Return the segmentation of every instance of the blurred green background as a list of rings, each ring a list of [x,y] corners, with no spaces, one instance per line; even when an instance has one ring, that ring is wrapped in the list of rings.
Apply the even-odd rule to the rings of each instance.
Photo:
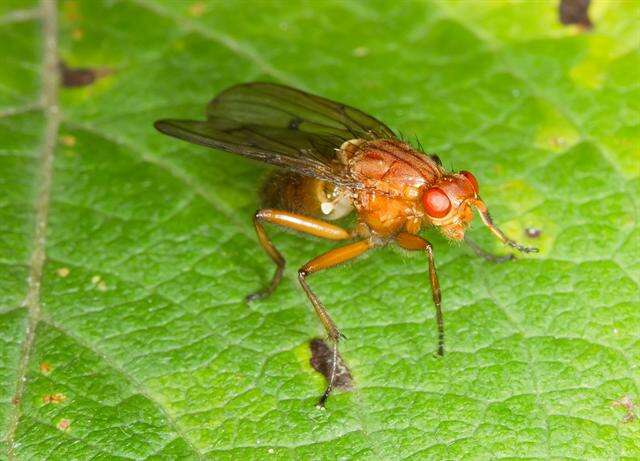
[[[10,0],[0,7],[0,459],[591,459],[640,459],[640,372],[640,250],[637,211],[640,183],[639,3],[595,0],[588,10],[593,29],[559,23],[557,2],[392,2],[250,2],[70,0],[53,3]],[[309,340],[323,333],[293,275],[297,267],[332,244],[270,230],[290,263],[285,281],[272,298],[248,306],[242,298],[269,280],[273,267],[256,242],[250,217],[258,202],[256,192],[268,168],[247,160],[170,139],[152,130],[153,120],[163,117],[202,117],[205,102],[226,86],[252,80],[269,80],[292,85],[363,108],[408,137],[418,136],[427,152],[438,153],[448,168],[473,170],[496,221],[512,236],[542,251],[506,265],[490,265],[431,232],[443,291],[448,355],[433,358],[436,332],[424,258],[387,248],[310,280],[348,339],[341,349],[354,377],[355,391],[334,394],[324,412],[313,406],[326,383],[309,365]],[[470,235],[489,249],[505,252],[477,222]],[[66,85],[58,89],[58,59],[65,63]],[[525,228],[541,229],[538,239],[525,236]]]

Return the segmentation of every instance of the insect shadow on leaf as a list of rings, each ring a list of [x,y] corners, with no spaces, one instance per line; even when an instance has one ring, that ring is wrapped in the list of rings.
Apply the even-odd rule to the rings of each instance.
[[[328,345],[325,341],[319,338],[314,338],[309,344],[311,352],[310,365],[318,372],[323,375],[328,383],[331,376],[331,371],[333,364],[333,348]],[[353,390],[352,380],[352,376],[340,354],[337,354],[336,372],[334,380],[334,388],[345,390]]]

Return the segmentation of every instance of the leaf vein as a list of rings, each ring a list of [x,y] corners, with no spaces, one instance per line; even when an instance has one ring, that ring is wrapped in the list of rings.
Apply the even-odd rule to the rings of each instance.
[[[46,256],[45,251],[51,186],[53,174],[53,163],[60,119],[58,103],[58,85],[59,81],[57,55],[57,6],[55,0],[43,1],[38,11],[42,22],[42,41],[43,50],[41,99],[45,116],[45,124],[39,162],[38,181],[39,185],[35,203],[35,226],[33,248],[29,264],[29,273],[27,283],[27,292],[23,305],[28,311],[27,330],[21,349],[14,395],[14,400],[20,402],[24,393],[29,362],[35,340],[36,328],[41,316],[40,307],[40,293],[43,268]],[[16,404],[10,413],[6,440],[9,460],[15,458],[14,445],[16,433],[21,414],[21,404]]]

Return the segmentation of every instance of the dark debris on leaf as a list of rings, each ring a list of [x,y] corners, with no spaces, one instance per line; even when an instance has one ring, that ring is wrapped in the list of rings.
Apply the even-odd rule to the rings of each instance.
[[[59,61],[59,69],[61,76],[61,83],[64,88],[74,88],[86,86],[93,84],[98,79],[106,76],[112,73],[111,69],[103,68],[82,68],[70,67],[63,61]]]
[[[542,233],[542,230],[538,228],[532,227],[527,227],[525,230],[525,235],[529,238],[535,238],[533,239],[540,237]]]
[[[588,15],[588,8],[591,0],[561,0],[559,6],[559,18],[561,23],[567,25],[575,24],[583,27],[586,29],[590,29],[594,26]]]
[[[332,347],[328,345],[325,341],[319,338],[315,338],[310,343],[311,356],[310,361],[311,366],[318,372],[322,374],[328,382],[330,378],[331,370],[333,362],[333,352]],[[352,390],[352,376],[342,357],[338,352],[337,359],[337,366],[334,387],[338,389],[348,390]]]

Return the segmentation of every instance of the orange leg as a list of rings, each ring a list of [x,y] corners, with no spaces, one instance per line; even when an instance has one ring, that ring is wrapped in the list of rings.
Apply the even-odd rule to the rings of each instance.
[[[429,264],[429,273],[433,299],[436,309],[436,317],[438,332],[437,354],[442,357],[444,353],[444,326],[443,315],[441,305],[441,292],[436,270],[431,243],[426,240],[416,235],[411,234],[404,232],[400,232],[396,237],[396,242],[403,248],[412,251],[423,251],[427,253]]]
[[[535,253],[539,251],[537,248],[525,246],[511,239],[505,235],[503,231],[498,228],[494,223],[485,204],[479,199],[475,201],[475,205],[483,222],[496,237],[503,243],[523,253]]]
[[[339,340],[343,335],[339,331],[335,323],[326,309],[315,294],[308,285],[306,277],[316,272],[330,268],[353,259],[373,248],[374,244],[368,241],[363,240],[340,247],[329,251],[313,259],[300,268],[298,272],[298,279],[308,298],[311,302],[317,315],[321,321],[329,337],[333,344],[333,355],[331,372],[329,382],[325,391],[319,400],[318,405],[323,406],[331,392],[335,381]]]
[[[263,289],[251,294],[246,297],[247,302],[262,299],[267,297],[276,289],[282,278],[285,266],[285,260],[281,254],[275,247],[268,237],[263,226],[263,222],[267,222],[315,236],[332,240],[343,240],[351,237],[348,231],[342,228],[320,220],[305,216],[281,210],[269,209],[264,209],[256,211],[253,220],[255,228],[260,244],[277,266],[275,273],[269,285]]]

